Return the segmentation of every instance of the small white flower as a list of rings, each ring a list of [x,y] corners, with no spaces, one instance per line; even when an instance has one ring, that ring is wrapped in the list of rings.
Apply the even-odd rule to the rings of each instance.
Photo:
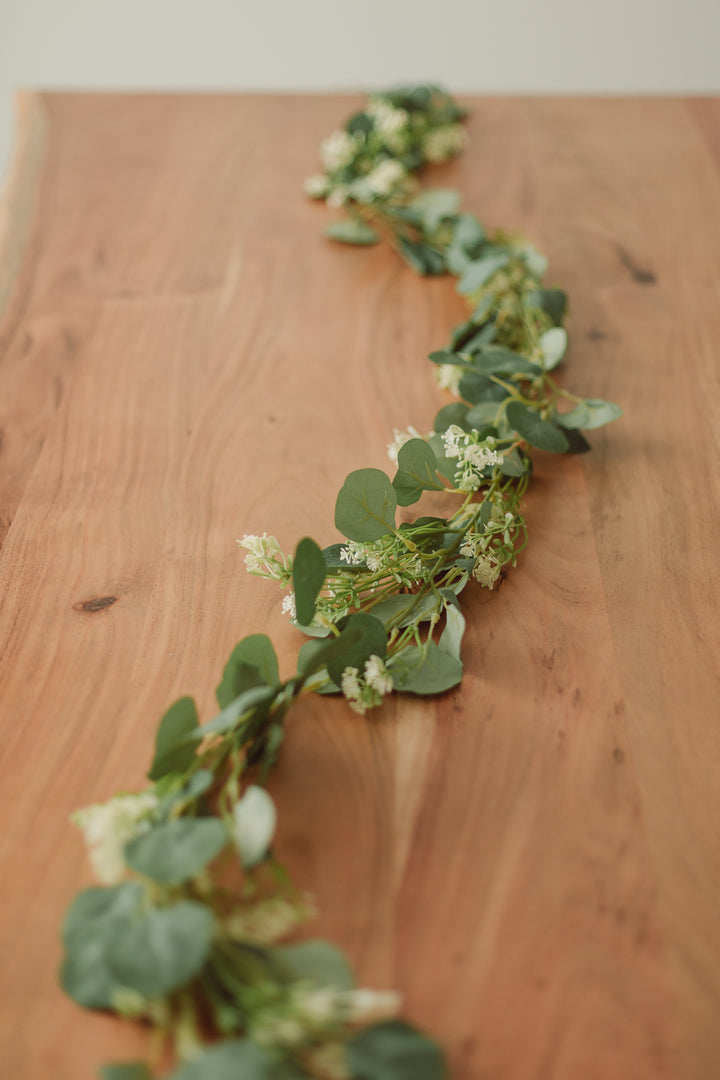
[[[255,785],[249,785],[233,808],[234,840],[239,852],[244,867],[252,867],[264,859],[271,845],[277,823],[277,813],[274,802],[265,789]]]
[[[351,192],[349,186],[341,184],[337,184],[331,190],[326,199],[327,206],[333,208],[339,208],[343,206],[350,197]]]
[[[342,547],[340,553],[340,559],[345,562],[351,565],[358,565],[365,562],[367,554],[367,545],[353,541],[349,541],[348,544]]]
[[[500,568],[492,559],[487,556],[480,554],[473,570],[473,577],[483,586],[487,588],[492,589],[498,579],[500,572]]]
[[[282,609],[283,613],[288,614],[291,619],[296,619],[296,601],[294,592],[290,592],[283,598],[282,605]]]
[[[160,802],[153,791],[134,794],[119,795],[104,804],[97,804],[75,811],[70,818],[81,829],[95,875],[103,884],[112,885],[121,881],[125,873],[124,848],[131,839],[149,830],[152,817]]]
[[[442,364],[435,367],[435,376],[438,384],[441,389],[447,389],[456,396],[459,396],[459,385],[464,373],[463,369],[457,365],[447,364]]]
[[[352,137],[345,130],[336,130],[322,142],[320,150],[322,162],[327,172],[334,172],[352,161],[356,151],[356,145]]]
[[[361,1024],[368,1024],[391,1018],[397,1014],[402,1004],[402,997],[395,991],[377,991],[360,988],[347,992],[346,996],[349,1016],[348,1017],[351,1022]]]
[[[414,438],[423,438],[419,433],[411,424],[406,431],[402,431],[396,428],[393,429],[393,442],[389,444],[387,449],[389,458],[391,462],[396,463],[398,459],[398,454],[403,445]]]
[[[326,176],[322,174],[317,174],[307,178],[304,182],[304,189],[307,195],[314,199],[324,198],[328,191],[328,180]]]
[[[431,162],[437,163],[442,162],[464,149],[467,144],[467,134],[464,127],[460,124],[449,124],[432,129],[425,136],[423,142],[423,152],[426,159]]]
[[[392,135],[398,132],[406,126],[409,118],[407,113],[404,109],[396,108],[381,99],[371,99],[365,111],[373,118],[376,130],[385,135]]]
[[[461,440],[466,440],[467,434],[464,430],[457,425],[452,424],[447,428],[442,437],[445,447],[445,453],[446,457],[453,459],[461,457],[462,451],[460,444]]]
[[[365,681],[367,685],[381,695],[386,695],[392,692],[393,688],[393,679],[387,670],[383,662],[377,655],[373,654],[368,661],[365,662]]]
[[[263,533],[264,535],[246,534],[238,542],[239,546],[246,549],[248,553],[245,557],[245,564],[248,572],[255,575],[277,579],[281,579],[287,575],[287,562],[276,538]]]
[[[359,669],[347,666],[344,670],[341,677],[341,691],[353,709],[358,712],[364,713],[365,709],[360,702],[362,691],[361,684],[359,678]]]

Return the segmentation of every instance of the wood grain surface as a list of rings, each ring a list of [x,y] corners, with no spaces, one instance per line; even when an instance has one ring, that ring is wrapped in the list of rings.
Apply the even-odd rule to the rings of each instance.
[[[593,453],[577,459],[539,455],[527,506],[530,547],[496,593],[467,590],[466,680],[458,691],[429,702],[394,701],[364,719],[323,698],[298,705],[271,789],[280,804],[279,854],[318,901],[319,917],[307,931],[333,938],[350,952],[363,984],[401,989],[408,1016],[446,1043],[454,1080],[709,1080],[720,1075],[720,759],[718,556],[720,385],[720,101],[516,99],[469,100],[471,147],[461,160],[428,173],[428,183],[461,188],[468,208],[488,224],[521,229],[550,259],[549,280],[571,293],[568,388],[621,403],[625,418],[592,436]],[[147,1036],[132,1026],[79,1010],[57,990],[58,926],[71,895],[90,879],[79,837],[67,820],[73,808],[142,785],[158,716],[182,692],[196,695],[207,717],[223,661],[243,634],[270,632],[289,675],[300,639],[281,614],[278,588],[247,576],[234,539],[246,532],[273,532],[289,550],[303,534],[332,543],[334,495],[351,468],[383,466],[392,426],[428,428],[442,399],[425,358],[464,312],[451,280],[419,280],[386,249],[344,249],[320,238],[329,213],[302,197],[301,180],[317,168],[317,145],[356,105],[352,97],[55,95],[23,97],[18,150],[5,192],[0,223],[0,472],[2,689],[0,978],[3,1075],[18,1080],[90,1080],[100,1062],[143,1055]]]

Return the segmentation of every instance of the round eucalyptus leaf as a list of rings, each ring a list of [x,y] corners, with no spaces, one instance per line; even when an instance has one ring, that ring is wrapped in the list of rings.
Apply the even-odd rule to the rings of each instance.
[[[350,1071],[353,1080],[447,1080],[447,1072],[441,1049],[436,1043],[402,1021],[389,1021],[369,1027],[354,1037],[346,1044]]]
[[[123,933],[116,936],[107,949],[107,961],[112,972],[119,983],[148,997],[163,996],[183,986],[199,973],[206,961],[212,941],[214,920],[211,910],[204,904],[192,901],[182,901],[165,908],[150,908]]]
[[[233,809],[234,827],[234,839],[244,867],[252,867],[265,859],[273,839],[277,821],[277,813],[275,805],[271,797],[264,788],[254,785],[249,785]]]
[[[542,419],[536,410],[517,401],[512,401],[507,407],[506,412],[507,420],[517,433],[531,445],[540,449],[557,453],[563,453],[567,451],[569,445],[567,439],[562,431],[554,425]]]
[[[166,885],[178,885],[198,875],[210,861],[215,858],[228,842],[229,838],[226,828],[220,820],[214,817],[192,818],[182,817],[156,826],[149,831],[131,840],[125,847],[125,858],[129,867],[146,877]]]
[[[377,540],[394,530],[397,497],[387,474],[373,467],[354,471],[349,474],[337,497],[335,512],[335,523],[340,532],[349,539],[359,542]]]

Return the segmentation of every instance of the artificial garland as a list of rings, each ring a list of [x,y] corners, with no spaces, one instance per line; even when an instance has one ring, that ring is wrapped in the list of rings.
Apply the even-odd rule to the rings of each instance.
[[[474,216],[460,212],[458,193],[440,188],[419,192],[415,175],[425,164],[445,161],[465,146],[464,110],[438,87],[418,86],[379,93],[322,144],[323,173],[306,181],[307,194],[346,211],[346,218],[326,230],[334,240],[373,245],[386,235],[409,265],[421,275],[453,274],[469,304],[469,317],[452,332],[447,346],[431,354],[440,384],[459,398],[440,409],[431,434],[396,430],[389,451],[395,476],[373,468],[353,471],[336,498],[335,523],[345,541],[322,549],[310,538],[301,540],[291,558],[267,534],[243,536],[247,570],[290,588],[282,607],[309,639],[299,649],[296,674],[282,683],[272,642],[262,633],[246,637],[233,649],[216,692],[220,713],[202,725],[192,698],[177,700],[159,721],[148,789],[76,812],[100,885],[77,895],[65,918],[62,986],[77,1003],[153,1024],[157,1034],[154,1062],[104,1065],[103,1080],[150,1080],[169,1045],[180,1061],[169,1080],[297,1080],[309,1077],[327,1080],[439,1080],[447,1074],[438,1044],[398,1018],[398,995],[355,988],[349,965],[340,950],[324,940],[278,945],[312,914],[312,907],[271,853],[277,812],[264,783],[280,752],[287,710],[303,692],[342,694],[357,713],[380,705],[389,692],[423,695],[447,692],[462,679],[461,645],[465,624],[458,598],[471,580],[490,590],[527,541],[521,503],[532,472],[529,446],[564,454],[590,449],[579,429],[599,427],[621,412],[609,402],[579,398],[558,387],[551,374],[566,352],[565,293],[542,285],[546,260],[518,235],[486,230]],[[422,516],[397,525],[397,509],[415,504],[427,490],[454,494],[459,504],[450,517]]]

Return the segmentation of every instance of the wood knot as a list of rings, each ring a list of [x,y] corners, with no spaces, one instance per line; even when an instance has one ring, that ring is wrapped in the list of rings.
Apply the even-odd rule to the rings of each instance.
[[[72,606],[74,610],[82,612],[97,612],[109,607],[115,603],[119,598],[115,596],[105,596],[83,601],[79,601]]]

